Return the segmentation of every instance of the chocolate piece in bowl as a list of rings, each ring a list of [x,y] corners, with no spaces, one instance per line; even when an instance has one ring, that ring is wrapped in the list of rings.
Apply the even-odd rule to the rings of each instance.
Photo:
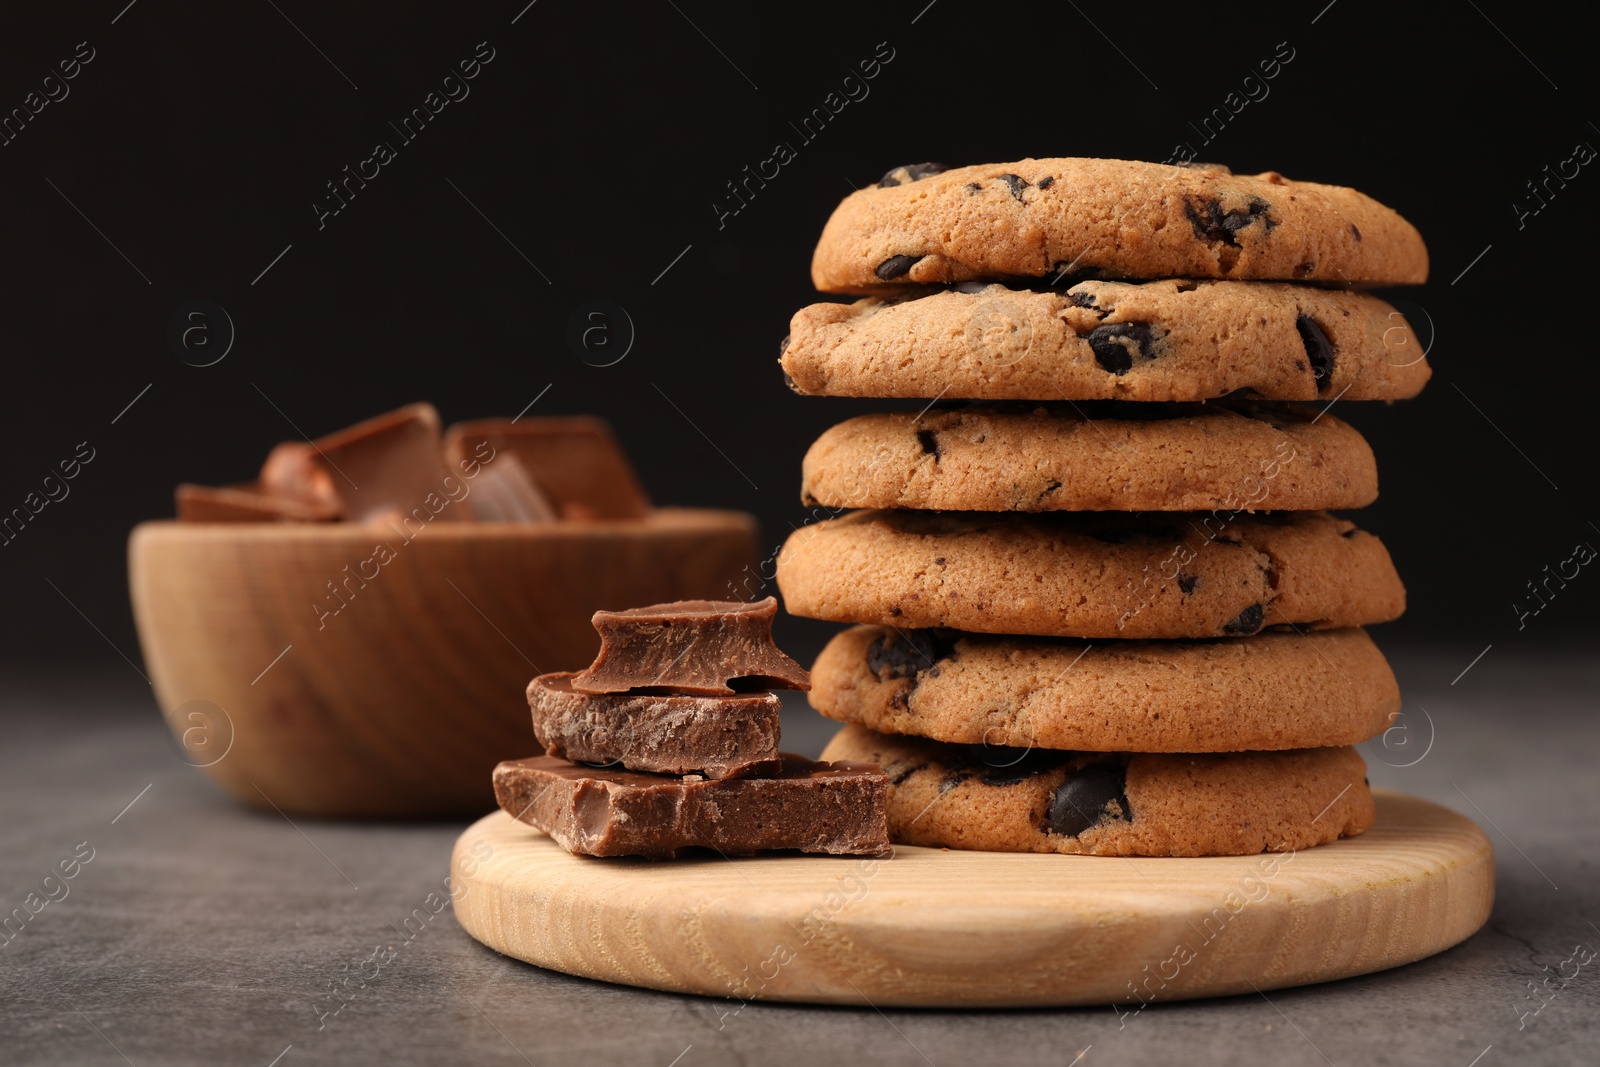
[[[680,694],[715,696],[765,689],[810,690],[809,673],[775,646],[770,629],[778,607],[775,597],[755,602],[725,601],[685,601],[626,610],[596,612],[592,621],[602,640],[601,650],[589,668],[571,678],[571,688],[582,693],[617,693],[639,688],[664,688]]]
[[[374,417],[305,445],[292,442],[275,448],[261,474],[262,484],[271,493],[315,504],[336,501],[340,517],[352,521],[366,521],[396,512],[420,522],[473,520],[471,509],[465,502],[471,486],[445,466],[441,445],[439,416],[431,404],[417,403]]]
[[[178,486],[175,492],[177,517],[186,522],[319,522],[332,520],[337,514],[328,508],[301,501],[267,494],[256,482],[224,487],[214,487],[185,483]]]
[[[674,859],[691,847],[711,848],[729,856],[783,849],[842,855],[879,855],[889,851],[886,809],[889,781],[876,765],[846,762],[822,763],[784,753],[781,771],[772,777],[713,780],[581,767],[549,756],[507,761],[496,766],[493,779],[496,798],[502,810],[548,834],[567,851],[594,856],[637,856]]]
[[[781,700],[771,692],[725,696],[696,696],[659,693],[585,694],[572,689],[570,671],[537,676],[526,689],[535,735],[548,756],[589,763],[616,764],[634,770],[670,774],[699,774],[711,779],[770,774],[778,771]]]
[[[540,489],[522,463],[513,455],[508,453],[497,456],[494,461],[481,466],[473,483],[471,502],[473,517],[480,522],[544,522],[560,519],[559,511]]]
[[[633,468],[604,419],[586,416],[519,419],[487,419],[455,424],[444,435],[445,456],[451,467],[468,473],[480,465],[489,470],[503,456],[514,456],[563,518],[590,520],[641,519],[652,506]]]

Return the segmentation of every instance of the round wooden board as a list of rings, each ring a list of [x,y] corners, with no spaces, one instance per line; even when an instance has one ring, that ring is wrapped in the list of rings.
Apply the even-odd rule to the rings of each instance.
[[[501,953],[569,974],[657,989],[729,997],[879,1006],[984,1007],[1128,1003],[1244,993],[1354,976],[1415,961],[1461,942],[1487,921],[1493,898],[1493,856],[1489,840],[1475,824],[1444,807],[1401,794],[1379,791],[1376,826],[1358,837],[1303,851],[1243,857],[1134,859],[953,851],[903,846],[886,859],[781,855],[731,859],[714,856],[666,862],[573,856],[536,830],[498,811],[474,823],[458,840],[452,862],[456,916],[469,934]]]

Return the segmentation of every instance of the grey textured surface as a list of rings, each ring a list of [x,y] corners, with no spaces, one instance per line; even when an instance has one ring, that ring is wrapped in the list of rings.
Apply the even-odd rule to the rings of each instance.
[[[0,749],[0,911],[9,913],[85,840],[94,857],[0,949],[0,1063],[103,1064],[602,1063],[692,1066],[741,1063],[1130,1063],[1411,1064],[1592,1063],[1600,1026],[1600,957],[1573,971],[1574,946],[1600,947],[1600,896],[1593,881],[1600,822],[1594,775],[1600,756],[1600,661],[1575,653],[1523,657],[1497,647],[1452,686],[1476,649],[1395,655],[1411,729],[1366,746],[1373,783],[1411,791],[1465,812],[1487,828],[1497,848],[1498,899],[1488,928],[1446,954],[1392,972],[1267,995],[1153,1006],[1123,1020],[1109,1007],[1062,1011],[933,1012],[749,1004],[634,990],[544,972],[484,949],[461,932],[447,906],[432,916],[427,899],[441,888],[451,844],[464,823],[364,824],[288,820],[238,807],[176,757],[145,684],[134,676],[7,678]],[[815,753],[830,727],[794,703],[785,747]],[[333,1016],[327,987],[361,968],[379,946],[391,954]]]

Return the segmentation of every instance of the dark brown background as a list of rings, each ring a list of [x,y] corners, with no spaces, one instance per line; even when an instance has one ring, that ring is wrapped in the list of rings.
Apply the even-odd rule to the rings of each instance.
[[[1380,634],[1387,642],[1440,641],[1467,658],[1492,642],[1500,653],[1594,637],[1598,580],[1583,573],[1520,633],[1511,602],[1581,539],[1596,543],[1589,408],[1598,377],[1587,317],[1599,178],[1586,168],[1520,228],[1512,203],[1580,140],[1599,145],[1589,42],[1503,2],[1428,11],[1356,0],[1199,14],[1192,8],[894,3],[853,7],[536,3],[445,6],[169,3],[113,1],[0,16],[0,112],[9,113],[85,40],[96,57],[0,154],[5,417],[0,510],[8,513],[84,440],[97,457],[0,555],[4,660],[118,660],[111,644],[136,657],[122,553],[132,524],[169,513],[176,481],[229,482],[249,476],[274,441],[328,430],[416,399],[432,399],[447,420],[517,412],[549,385],[532,413],[597,412],[613,420],[657,501],[753,510],[772,546],[799,520],[798,459],[823,427],[873,405],[791,396],[773,363],[789,314],[810,299],[809,250],[837,199],[896,164],[931,159],[957,164],[1048,154],[1163,159],[1181,138],[1235,169],[1359,186],[1420,226],[1434,257],[1430,284],[1402,294],[1436,326],[1435,378],[1422,398],[1397,407],[1341,404],[1378,452],[1384,496],[1361,520],[1388,542],[1412,594],[1409,615]],[[345,210],[319,230],[312,204],[344,165],[355,163],[483,40],[495,59]],[[214,367],[186,366],[165,339],[172,312],[196,298],[225,307],[238,331],[231,353]],[[610,368],[585,365],[565,336],[576,307],[596,298],[625,307],[638,333],[628,357]],[[883,41],[895,57],[810,144],[792,127]],[[1282,43],[1295,57],[1207,146],[1190,129]],[[783,139],[799,156],[720,230],[712,202]],[[789,621],[781,634],[803,654],[827,628]]]

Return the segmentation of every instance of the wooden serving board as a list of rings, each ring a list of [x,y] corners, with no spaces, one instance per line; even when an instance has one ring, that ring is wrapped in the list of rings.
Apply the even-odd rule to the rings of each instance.
[[[1246,857],[1135,859],[954,851],[904,846],[887,859],[785,855],[732,859],[715,856],[666,862],[573,856],[538,831],[497,810],[461,835],[452,860],[456,916],[469,934],[501,953],[569,974],[664,990],[726,997],[879,1006],[978,1007],[1110,1004],[1245,993],[1348,977],[1409,963],[1457,944],[1484,925],[1493,900],[1492,845],[1475,823],[1422,799],[1377,790],[1377,824],[1362,836],[1299,852]]]

